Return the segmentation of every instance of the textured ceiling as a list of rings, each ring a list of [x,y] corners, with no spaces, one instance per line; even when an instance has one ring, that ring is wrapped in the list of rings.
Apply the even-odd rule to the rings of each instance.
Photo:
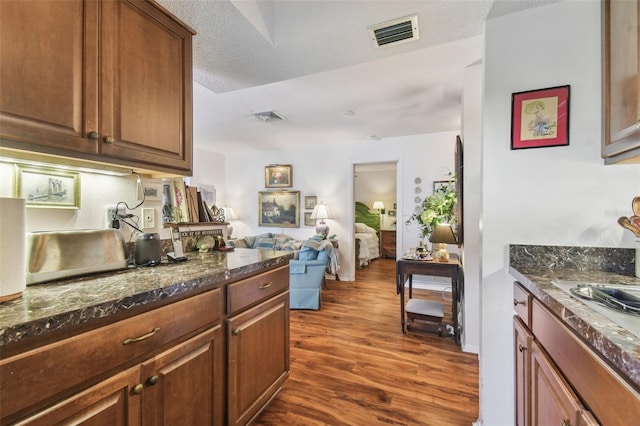
[[[486,19],[556,1],[552,0],[426,0],[422,1],[294,0],[207,0],[156,0],[198,32],[194,40],[194,137],[196,145],[221,153],[260,149],[285,149],[292,145],[338,143],[452,130],[460,128],[463,68],[482,59],[482,27]],[[418,14],[420,39],[406,44],[374,49],[367,30],[368,26],[405,16]],[[261,122],[252,113],[273,109],[288,119],[280,122]],[[343,115],[345,110],[354,111],[353,115]]]

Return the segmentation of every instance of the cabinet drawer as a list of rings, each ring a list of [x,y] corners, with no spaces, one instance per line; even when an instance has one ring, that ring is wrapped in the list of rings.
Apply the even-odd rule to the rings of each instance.
[[[581,399],[602,425],[625,425],[636,424],[640,416],[640,394],[608,365],[557,318],[537,300],[532,301],[532,327],[533,333],[553,361],[563,373]]]
[[[90,331],[0,361],[0,375],[2,382],[0,389],[0,413],[5,417],[36,404],[45,405],[55,401],[60,393],[76,391],[101,375],[144,357],[154,355],[166,345],[191,332],[220,321],[222,306],[221,289],[216,289],[91,331]]]
[[[531,308],[532,294],[527,290],[518,282],[514,282],[513,292],[514,294],[514,301],[513,299],[514,309],[517,314],[525,324],[527,327],[531,328],[532,309]]]
[[[289,265],[231,284],[227,286],[227,311],[230,316],[246,308],[269,298],[276,294],[288,289],[289,285]]]

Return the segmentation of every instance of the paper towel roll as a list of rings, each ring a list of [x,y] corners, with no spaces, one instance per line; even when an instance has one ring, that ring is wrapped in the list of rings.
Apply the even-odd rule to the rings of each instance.
[[[26,286],[25,231],[25,199],[19,198],[4,198],[0,197],[0,302],[2,302],[19,297]]]

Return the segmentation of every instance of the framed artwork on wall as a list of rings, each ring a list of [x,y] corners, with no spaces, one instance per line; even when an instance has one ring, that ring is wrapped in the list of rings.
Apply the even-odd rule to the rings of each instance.
[[[300,198],[300,191],[262,191],[258,193],[258,225],[263,227],[299,228]]]
[[[311,219],[312,212],[305,212],[304,215],[304,225],[307,226],[314,226],[316,225],[316,221],[313,219]]]
[[[551,88],[512,93],[511,150],[569,145],[569,103],[570,85],[565,85]]]
[[[265,167],[265,188],[283,188],[292,186],[292,165],[269,165]]]
[[[317,202],[317,196],[305,196],[305,209],[309,209],[311,210],[316,206]]]
[[[80,176],[78,172],[73,172],[52,168],[48,168],[32,166],[15,165],[14,196],[17,198],[24,198],[26,201],[26,207],[72,209],[79,209],[81,196],[80,189]]]

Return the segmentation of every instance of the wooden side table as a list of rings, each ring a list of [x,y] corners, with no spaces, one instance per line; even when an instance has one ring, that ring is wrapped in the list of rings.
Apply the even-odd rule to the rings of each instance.
[[[383,258],[389,257],[392,258],[396,258],[396,230],[380,230],[380,256]]]
[[[396,263],[396,279],[397,291],[400,295],[401,325],[404,334],[407,329],[405,297],[405,282],[409,282],[409,301],[412,297],[412,278],[413,274],[447,277],[451,279],[452,285],[452,320],[454,331],[454,340],[456,344],[460,345],[460,339],[461,325],[458,320],[458,310],[461,305],[463,296],[463,290],[462,269],[459,258],[457,254],[451,254],[448,262],[414,260],[399,259]]]

